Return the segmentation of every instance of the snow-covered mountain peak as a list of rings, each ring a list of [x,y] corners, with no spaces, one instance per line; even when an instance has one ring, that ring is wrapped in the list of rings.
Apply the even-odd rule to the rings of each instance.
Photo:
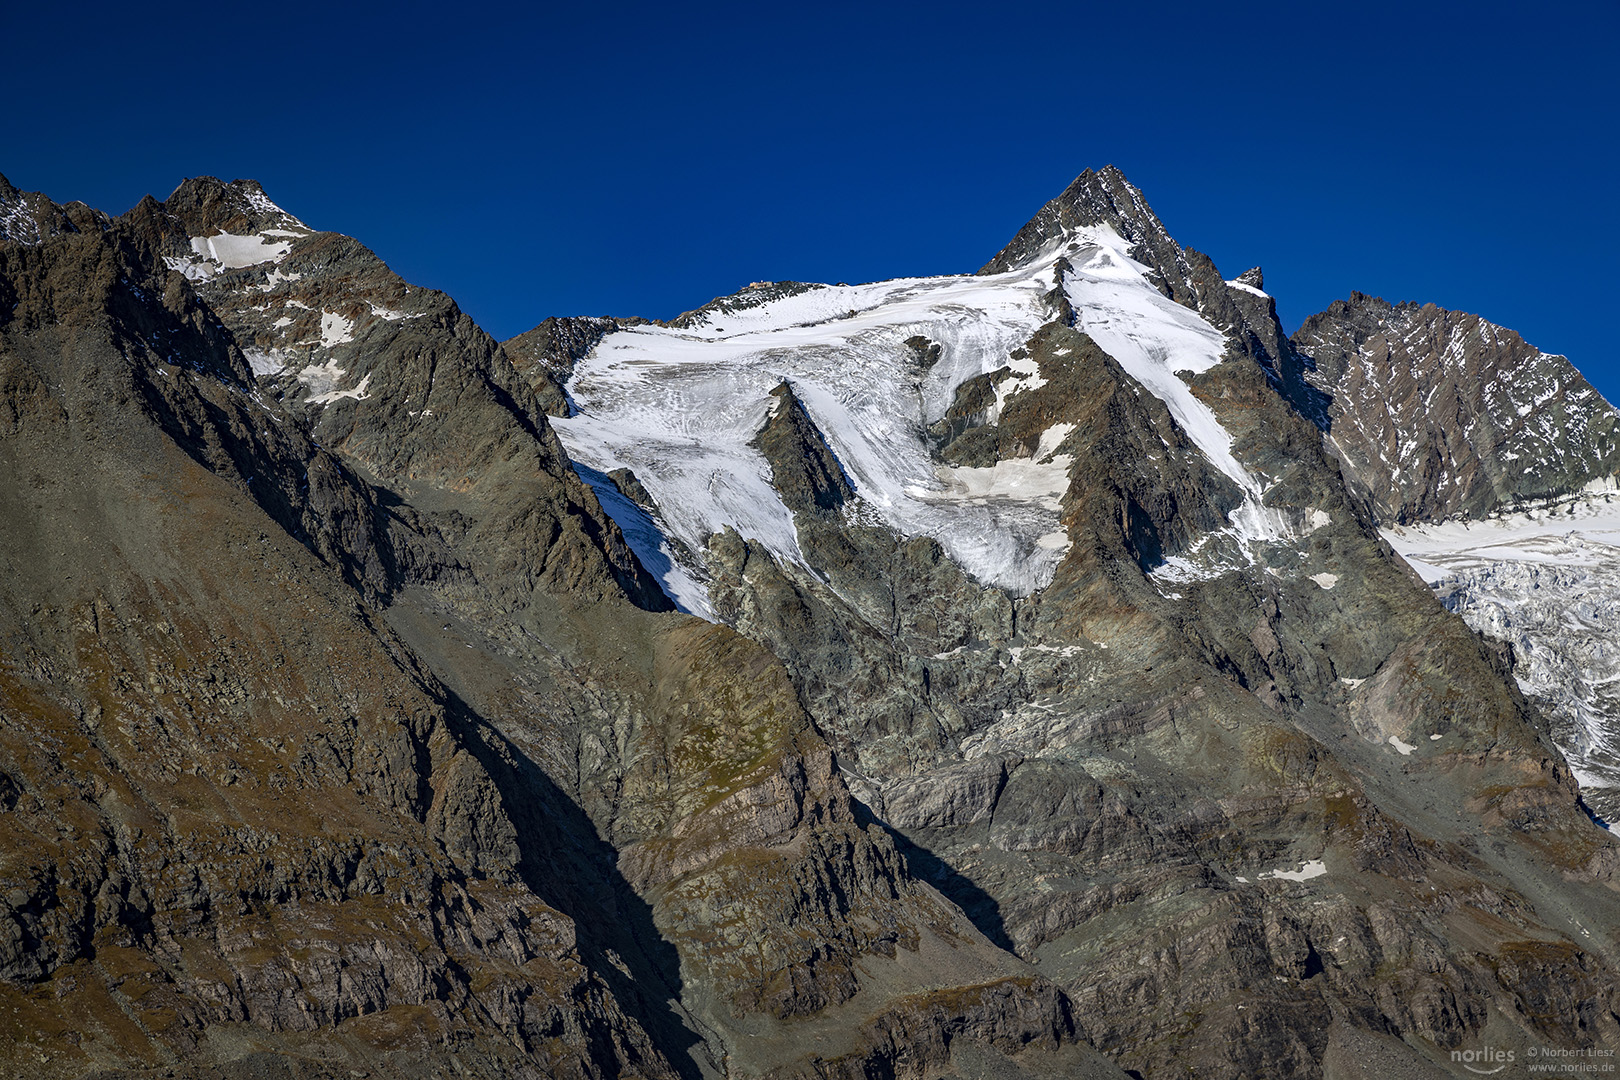
[[[1097,228],[1106,228],[1122,243],[1124,253],[1139,258],[1145,265],[1154,266],[1153,249],[1175,245],[1141,193],[1116,167],[1109,165],[1099,171],[1085,170],[1059,195],[1047,203],[1018,233],[1008,245],[980,270],[980,274],[992,274],[1048,260],[1068,249],[1071,244],[1087,244]]]
[[[1116,169],[1077,180],[1081,196],[1064,205],[1088,207],[1104,195],[1132,211],[1130,216],[1070,218],[1004,269],[972,275],[896,279],[861,285],[758,282],[661,325],[626,326],[606,334],[573,366],[566,385],[575,410],[554,425],[585,478],[596,483],[610,512],[628,506],[609,477],[628,469],[651,499],[663,535],[644,517],[619,522],[648,565],[671,567],[662,580],[674,599],[691,612],[709,611],[700,553],[711,536],[730,528],[783,561],[806,566],[793,515],[777,490],[755,437],[774,410],[773,392],[786,381],[854,489],[860,513],[905,537],[930,536],[971,576],[1019,595],[1045,587],[1069,545],[1060,517],[1072,460],[1062,449],[1071,427],[1049,419],[1015,453],[953,461],[942,458],[939,430],[972,380],[989,380],[965,424],[994,425],[1016,395],[1038,391],[1048,380],[1026,347],[1039,328],[1055,321],[1084,332],[1166,408],[1191,441],[1242,493],[1227,530],[1240,547],[1291,535],[1283,515],[1263,505],[1264,482],[1235,458],[1232,436],[1179,373],[1204,373],[1230,355],[1228,336],[1194,309],[1165,295],[1160,270],[1138,257],[1154,253],[1120,230],[1158,223]],[[1065,348],[1044,358],[1047,365],[1086,362]],[[1158,254],[1180,256],[1166,235]]]

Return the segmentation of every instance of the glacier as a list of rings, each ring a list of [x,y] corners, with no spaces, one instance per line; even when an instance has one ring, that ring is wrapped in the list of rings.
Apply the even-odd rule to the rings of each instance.
[[[1591,810],[1604,822],[1620,821],[1620,492],[1599,483],[1569,500],[1478,520],[1382,529],[1387,542],[1434,588],[1438,597],[1481,635],[1513,644],[1517,684],[1545,711],[1553,740],[1565,756]]]
[[[628,326],[607,335],[576,364],[566,383],[572,415],[552,421],[559,437],[642,558],[682,610],[712,618],[701,566],[683,566],[668,539],[618,497],[606,474],[630,468],[654,499],[663,528],[694,554],[727,526],[766,547],[777,559],[805,566],[792,515],[772,488],[769,465],[751,443],[772,407],[771,389],[788,382],[827,441],[860,498],[861,508],[901,536],[932,536],[974,578],[1022,596],[1048,585],[1069,544],[1059,515],[1070,460],[1060,452],[1065,430],[1049,429],[1031,459],[999,462],[992,468],[948,468],[933,460],[926,428],[944,415],[963,381],[1008,366],[1013,374],[999,385],[994,413],[1013,395],[1043,383],[1033,362],[1009,356],[1053,316],[1049,294],[1062,287],[1076,322],[1145,389],[1159,398],[1212,464],[1239,484],[1248,497],[1232,517],[1232,530],[1240,539],[1274,539],[1287,533],[1282,515],[1261,505],[1262,485],[1232,456],[1232,438],[1176,372],[1202,372],[1225,358],[1227,339],[1196,312],[1163,296],[1118,233],[1105,224],[1068,230],[1056,242],[1003,273],[896,279],[860,285],[814,285],[755,292],[764,282],[666,324]],[[924,370],[905,345],[918,335],[941,346],[940,360]]]

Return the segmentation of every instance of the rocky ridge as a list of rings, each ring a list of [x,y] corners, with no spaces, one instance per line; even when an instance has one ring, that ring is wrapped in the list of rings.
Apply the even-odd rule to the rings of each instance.
[[[1311,358],[1310,381],[1332,396],[1330,439],[1352,489],[1370,500],[1381,522],[1399,524],[1483,517],[1490,512],[1568,495],[1594,480],[1613,480],[1620,471],[1620,416],[1564,357],[1544,354],[1515,333],[1476,316],[1415,303],[1395,304],[1357,293],[1305,321],[1293,337],[1294,347]]]

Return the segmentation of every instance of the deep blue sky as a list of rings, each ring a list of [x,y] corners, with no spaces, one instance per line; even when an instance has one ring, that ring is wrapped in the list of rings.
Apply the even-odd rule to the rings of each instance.
[[[1288,327],[1354,289],[1477,312],[1573,359],[1611,400],[1620,400],[1620,353],[1614,341],[1619,131],[1613,51],[1620,42],[1620,2],[1575,4],[1429,4],[1413,15],[1406,4],[1120,4],[736,5],[134,4],[14,5],[5,14],[8,96],[0,168],[17,186],[122,212],[149,191],[163,198],[185,175],[258,178],[277,202],[313,226],[356,235],[409,280],[449,291],[487,330],[504,339],[555,313],[669,316],[756,279],[855,280],[975,270],[1083,167],[1117,163],[1139,187],[1180,242],[1208,252],[1229,276],[1259,262]]]

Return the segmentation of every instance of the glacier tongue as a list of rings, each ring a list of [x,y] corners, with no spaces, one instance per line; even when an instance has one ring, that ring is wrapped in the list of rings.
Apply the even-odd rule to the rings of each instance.
[[[926,428],[946,413],[961,382],[1008,365],[1015,371],[997,398],[1042,384],[1039,374],[1009,356],[1052,316],[1047,296],[1059,283],[1054,259],[1033,259],[1000,274],[893,280],[862,285],[755,288],[688,314],[669,326],[633,326],[608,335],[575,367],[566,387],[577,412],[553,424],[572,458],[597,477],[629,467],[652,496],[668,532],[696,552],[727,526],[762,544],[780,559],[805,565],[791,514],[772,487],[769,465],[750,443],[766,418],[772,388],[786,380],[819,427],[868,511],[902,536],[930,535],[975,579],[1023,595],[1048,585],[1068,546],[1059,515],[1070,459],[1056,451],[1067,431],[1051,430],[1032,458],[984,469],[943,468],[932,459]],[[1194,312],[1163,297],[1126,253],[1129,245],[1105,225],[1068,232],[1060,242],[1080,256],[1063,281],[1078,323],[1145,388],[1163,400],[1197,446],[1249,496],[1231,520],[1238,539],[1273,539],[1287,532],[1283,516],[1260,505],[1261,485],[1233,457],[1231,437],[1175,371],[1203,371],[1222,360],[1226,339]],[[684,610],[708,615],[706,588],[697,575],[675,569],[667,548],[640,522],[631,522],[630,539],[647,566],[664,566],[663,586]],[[920,366],[905,343],[919,334],[942,347],[933,367]]]
[[[653,497],[669,531],[697,551],[728,525],[788,561],[803,563],[791,514],[771,486],[769,466],[750,442],[765,420],[771,390],[786,379],[824,435],[865,504],[898,533],[934,536],[957,562],[981,580],[1024,594],[1047,583],[1062,553],[1048,538],[1061,530],[1049,483],[1036,499],[988,485],[982,491],[937,471],[924,428],[947,409],[958,383],[999,366],[1049,317],[1040,297],[1055,284],[1049,266],[986,278],[968,276],[915,279],[813,289],[740,312],[709,314],[698,328],[634,327],[609,335],[577,366],[567,387],[578,414],[553,423],[572,458],[594,471],[630,467]],[[926,372],[909,359],[905,340],[920,334],[943,345],[942,359]],[[700,614],[708,607],[696,581],[665,578],[676,602]]]
[[[1605,495],[1588,495],[1561,506],[1484,520],[1384,530],[1385,537],[1434,588],[1444,602],[1478,632],[1514,645],[1520,689],[1542,702],[1552,724],[1552,737],[1565,755],[1590,807],[1607,822],[1620,821],[1620,501]]]

